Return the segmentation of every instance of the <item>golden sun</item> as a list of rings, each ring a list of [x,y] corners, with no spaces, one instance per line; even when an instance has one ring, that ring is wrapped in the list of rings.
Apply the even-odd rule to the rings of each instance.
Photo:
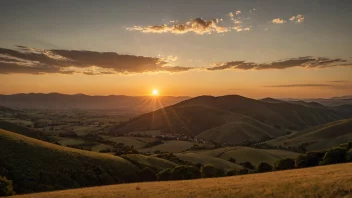
[[[153,89],[152,92],[153,97],[154,96],[158,96],[159,95],[159,91],[157,89]]]

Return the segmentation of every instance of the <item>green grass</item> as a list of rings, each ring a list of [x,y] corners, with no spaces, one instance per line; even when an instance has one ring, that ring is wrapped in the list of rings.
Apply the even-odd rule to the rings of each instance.
[[[43,197],[58,198],[65,198],[69,197],[76,198],[96,198],[94,197],[109,198],[121,197],[128,198],[160,198],[164,197],[171,198],[191,197],[198,198],[206,197],[223,198],[229,198],[233,197],[240,198],[260,198],[264,197],[273,198],[306,198],[310,197],[329,198],[352,198],[352,163],[347,164],[342,164],[284,171],[273,172],[260,174],[254,174],[221,178],[216,178],[178,181],[156,182],[152,182],[125,184],[70,190],[16,196],[13,198],[39,198]]]
[[[60,146],[21,135],[0,129],[0,175],[3,175],[14,181],[15,189],[16,193],[24,193],[67,188],[117,183],[128,181],[137,181],[138,179],[136,174],[138,167],[123,158],[108,154],[103,154]]]

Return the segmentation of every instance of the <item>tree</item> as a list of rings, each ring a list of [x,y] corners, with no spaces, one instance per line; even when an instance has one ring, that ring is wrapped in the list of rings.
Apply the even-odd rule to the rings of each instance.
[[[265,172],[269,172],[272,171],[273,167],[269,164],[265,162],[261,162],[258,166],[257,168],[257,172],[261,173]]]
[[[237,175],[237,171],[233,169],[234,170],[230,170],[226,172],[226,176],[232,176]]]
[[[322,165],[333,164],[344,162],[346,161],[347,148],[346,150],[346,148],[336,147],[338,148],[334,148],[327,151],[324,156],[322,161],[321,162]]]
[[[184,180],[200,178],[201,177],[201,173],[200,173],[199,169],[193,166],[186,166],[182,165],[174,168],[172,173],[171,175],[171,179],[174,180]]]
[[[155,171],[148,167],[144,167],[146,168],[143,168],[138,171],[138,175],[139,175],[141,181],[155,181],[156,179],[156,175]]]
[[[352,148],[348,150],[346,154],[346,161],[348,162],[352,162]]]
[[[171,175],[173,171],[171,171],[173,170],[168,168],[166,169],[165,169],[157,173],[157,177],[158,181],[167,181],[171,179]]]
[[[208,178],[215,177],[216,172],[216,168],[212,165],[211,164],[207,164],[203,166],[200,171],[201,171],[201,174],[203,178]]]
[[[280,160],[275,163],[275,170],[284,170],[293,169],[295,166],[295,160],[288,158]]]
[[[0,196],[7,196],[14,195],[15,193],[15,191],[13,189],[13,182],[10,180],[9,180],[5,177],[0,176]]]

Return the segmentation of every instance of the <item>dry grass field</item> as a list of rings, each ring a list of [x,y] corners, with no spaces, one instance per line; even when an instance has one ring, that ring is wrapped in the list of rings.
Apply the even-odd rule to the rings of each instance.
[[[93,197],[112,198],[120,197],[147,198],[166,197],[170,198],[191,197],[219,197],[224,198],[228,197],[245,198],[267,197],[274,198],[303,198],[307,197],[326,198],[352,198],[352,163],[347,163],[338,165],[322,166],[311,168],[282,171],[267,173],[211,179],[204,179],[181,181],[137,183],[115,185],[100,187],[87,188],[32,194],[23,195],[13,197],[22,198],[37,198],[41,197],[60,198],[74,197],[75,198],[89,198]]]

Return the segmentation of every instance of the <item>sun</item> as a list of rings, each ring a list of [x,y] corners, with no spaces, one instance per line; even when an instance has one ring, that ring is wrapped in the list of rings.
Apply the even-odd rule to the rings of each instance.
[[[159,95],[159,91],[157,89],[153,89],[152,92],[153,97],[154,96],[158,96]]]

